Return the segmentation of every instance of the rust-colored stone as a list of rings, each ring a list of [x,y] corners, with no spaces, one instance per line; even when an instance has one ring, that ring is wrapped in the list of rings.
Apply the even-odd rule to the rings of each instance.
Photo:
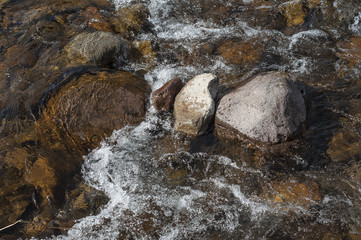
[[[337,56],[343,59],[347,60],[350,66],[354,66],[361,65],[361,37],[352,37],[351,39],[343,41],[338,43],[338,50]]]
[[[4,63],[5,64],[7,68],[12,68],[16,66],[19,66],[27,68],[35,65],[38,59],[36,51],[36,47],[29,46],[16,45],[14,45],[9,48],[8,48],[6,53],[5,56],[6,59]]]
[[[358,159],[359,155],[360,153],[361,155],[361,145],[359,141],[357,141],[357,137],[353,137],[348,134],[342,133],[344,132],[338,132],[332,139],[328,146],[329,146],[327,153],[333,161],[342,161],[347,160]]]
[[[44,198],[50,197],[54,200],[54,195],[53,193],[55,189],[54,189],[57,184],[61,184],[62,183],[57,181],[61,179],[56,179],[56,174],[54,169],[50,166],[49,165],[48,159],[47,159],[43,157],[39,157],[32,166],[31,165],[24,175],[25,180],[33,185],[38,188],[42,190],[42,194]]]
[[[119,129],[127,125],[139,124],[143,120],[145,113],[145,105],[149,91],[149,87],[145,80],[131,73],[120,71],[111,72],[107,71],[103,71],[91,74],[85,74],[63,87],[48,103],[44,111],[42,120],[37,123],[45,144],[49,143],[49,147],[54,148],[56,142],[61,142],[61,140],[86,152],[87,150],[97,146],[101,139],[111,134],[114,129]]]
[[[122,35],[125,36],[129,37],[133,35],[134,34],[138,34],[145,26],[145,25],[149,24],[148,19],[149,15],[150,15],[149,11],[145,5],[143,4],[135,4],[128,7],[122,8],[117,11],[117,16],[115,16],[112,20],[112,24],[114,25],[114,29]]]
[[[169,81],[160,88],[158,90],[154,91],[152,95],[155,108],[160,111],[168,112],[172,109],[174,102],[176,96],[183,87],[184,85],[180,79],[176,78]]]
[[[320,5],[321,3],[321,1],[319,0],[308,0],[307,3],[308,8],[314,8]]]
[[[304,22],[304,18],[306,17],[307,13],[304,9],[303,6],[302,1],[289,1],[291,2],[287,2],[282,5],[281,4],[280,10],[281,12],[287,20],[287,26],[293,26],[302,25]]]
[[[106,20],[99,11],[96,7],[89,7],[79,16],[82,17],[83,17],[86,25],[90,28],[92,28],[96,29],[100,31],[106,31],[111,32],[113,31],[109,22],[106,21]]]
[[[31,203],[31,198],[33,191],[33,187],[22,179],[21,172],[14,168],[10,167],[10,168],[1,169],[0,186],[0,223],[0,228],[4,227],[17,221],[19,218],[26,210]]]
[[[329,233],[325,233],[322,238],[322,240],[342,240],[342,238],[337,234],[333,234],[335,233],[327,232]]]
[[[275,203],[290,203],[305,206],[307,207],[311,204],[322,200],[322,196],[318,184],[312,181],[308,180],[301,182],[293,179],[288,179],[283,181],[272,181],[268,187],[264,187],[263,192],[264,190],[263,197],[270,200]]]
[[[145,64],[145,68],[148,70],[152,69],[155,66],[157,53],[154,49],[150,40],[143,40],[139,41],[137,40],[132,42],[132,47],[130,51],[129,57],[131,60],[136,62],[140,64]]]
[[[254,64],[258,62],[260,60],[262,51],[262,47],[255,41],[254,42],[248,41],[246,42],[229,40],[225,42],[218,48],[218,52],[227,63],[232,64]]]

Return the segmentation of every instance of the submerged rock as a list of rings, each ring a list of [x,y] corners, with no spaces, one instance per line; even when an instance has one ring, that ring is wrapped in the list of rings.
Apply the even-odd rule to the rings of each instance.
[[[337,43],[338,49],[338,51],[337,56],[342,59],[347,60],[349,65],[352,66],[360,66],[361,64],[361,37],[357,36],[358,37],[353,37],[350,39],[345,40]]]
[[[110,24],[102,15],[96,7],[88,7],[79,17],[82,19],[84,24],[88,26],[86,27],[97,29],[95,30],[104,31],[112,32],[112,29]]]
[[[311,204],[322,200],[322,195],[320,190],[318,184],[312,181],[308,180],[304,181],[305,182],[300,182],[296,180],[289,179],[282,181],[272,181],[269,186],[264,188],[263,197],[272,201],[275,203],[291,203],[303,206],[308,206]]]
[[[131,37],[129,36],[135,35],[141,32],[141,30],[146,28],[147,25],[150,25],[148,18],[150,15],[148,8],[143,4],[134,4],[134,5],[127,7],[122,8],[117,11],[117,15],[113,18],[112,23],[114,25],[114,29],[122,35],[126,37]]]
[[[151,69],[155,66],[157,59],[157,52],[154,47],[151,41],[147,40],[143,40],[139,41],[137,40],[132,42],[132,47],[130,50],[129,57],[130,61],[133,61],[140,64],[145,65],[146,70],[150,70]]]
[[[296,132],[301,123],[306,120],[306,108],[303,96],[303,90],[297,85],[292,76],[286,73],[272,72],[258,75],[245,85],[224,96],[221,100],[216,113],[216,129],[218,133],[222,135],[225,129],[230,130],[231,134],[243,134],[250,138],[267,143],[277,143],[287,141],[292,134]]]
[[[177,131],[180,131],[192,136],[203,134],[207,130],[215,112],[215,104],[214,100],[218,92],[218,78],[212,74],[203,74],[195,77],[186,84],[177,96],[175,100],[174,109],[175,122],[174,126]]]
[[[304,18],[306,17],[307,13],[304,7],[303,8],[303,3],[300,1],[289,1],[291,2],[287,2],[282,5],[281,4],[280,10],[284,16],[287,20],[287,26],[293,26],[302,25],[304,22]]]
[[[349,160],[353,160],[358,161],[356,160],[360,157],[361,141],[359,140],[357,141],[358,138],[356,134],[347,132],[340,132],[336,134],[335,134],[331,140],[328,145],[328,148],[326,152],[331,159],[332,160],[338,162]]]
[[[176,78],[169,81],[160,88],[152,93],[153,100],[155,108],[159,111],[169,112],[172,109],[174,102],[176,96],[183,87],[184,85],[180,79]]]
[[[0,171],[1,175],[0,180],[0,217],[0,228],[2,228],[17,221],[24,213],[31,203],[32,200],[31,197],[33,193],[33,187],[21,178],[21,172],[14,168],[4,168],[0,165]]]
[[[64,87],[54,96],[49,101],[43,113],[43,120],[39,122],[39,127],[44,134],[43,137],[53,137],[49,133],[49,129],[53,130],[57,141],[61,139],[69,143],[73,142],[78,148],[82,149],[93,148],[106,136],[110,135],[114,129],[119,129],[127,125],[139,124],[143,119],[145,115],[145,107],[150,88],[145,80],[131,73],[120,71],[101,71],[99,72],[84,74],[75,81],[71,82]],[[66,136],[71,137],[71,142]]]
[[[217,50],[225,61],[230,64],[254,64],[258,62],[261,58],[261,53],[263,49],[261,48],[260,44],[256,41],[243,42],[239,41],[235,41],[229,40],[230,41],[225,41]]]
[[[71,62],[94,64],[101,66],[110,66],[115,63],[119,58],[122,59],[126,58],[129,47],[129,44],[123,39],[111,33],[107,32],[99,31],[100,32],[88,33],[82,33],[77,35],[65,48],[65,50],[70,61]]]

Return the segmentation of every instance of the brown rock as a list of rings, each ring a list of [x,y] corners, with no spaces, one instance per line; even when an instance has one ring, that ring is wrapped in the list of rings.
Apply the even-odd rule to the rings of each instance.
[[[2,228],[17,221],[20,217],[26,210],[31,203],[31,197],[34,191],[32,185],[28,184],[22,179],[21,174],[17,169],[13,168],[3,168],[0,166],[0,223],[0,228]]]
[[[292,179],[288,179],[283,181],[272,181],[269,186],[263,189],[264,193],[263,192],[263,197],[272,201],[275,203],[290,203],[304,206],[308,206],[313,203],[322,200],[322,196],[318,184],[312,181],[307,180],[303,182],[298,182],[300,181]]]
[[[17,66],[27,68],[31,67],[35,65],[38,59],[37,53],[36,52],[36,48],[35,43],[33,46],[29,44],[24,46],[22,45],[14,45],[8,48],[5,54],[5,60],[1,65],[5,64],[4,65],[9,69]]]
[[[89,7],[79,16],[82,18],[84,18],[85,26],[86,24],[89,28],[93,28],[100,31],[106,31],[111,32],[113,31],[109,22],[108,23],[96,7]]]
[[[304,19],[308,13],[304,10],[302,1],[291,1],[285,3],[280,7],[280,11],[284,16],[287,20],[287,26],[294,26],[301,25],[304,23]]]
[[[350,66],[357,66],[361,65],[361,37],[352,37],[351,39],[340,42],[337,44],[338,48],[338,51],[337,56],[343,59],[347,60]]]
[[[7,0],[0,0],[0,9],[2,9],[2,7],[9,1]]]
[[[148,18],[150,14],[148,8],[143,4],[135,4],[133,5],[128,7],[122,8],[117,11],[117,16],[112,19],[112,23],[114,26],[115,30],[124,36],[129,37],[133,35],[138,34],[145,26],[149,24],[148,19]]]
[[[72,41],[67,44],[64,49],[70,64],[74,63],[89,64],[95,64],[101,66],[111,66],[117,62],[119,58],[125,59],[128,53],[129,45],[127,41],[116,35],[108,32],[100,31],[99,32],[87,33],[81,33],[72,39]]]
[[[141,41],[133,41],[132,43],[132,47],[131,52],[129,57],[134,61],[140,64],[146,64],[145,68],[148,70],[152,69],[155,66],[157,53],[154,49],[150,40],[143,40]]]
[[[322,240],[342,240],[342,238],[337,234],[330,232],[327,233],[326,232],[322,238]]]
[[[64,27],[62,24],[55,20],[45,20],[45,19],[37,22],[34,28],[35,35],[44,41],[49,42],[56,42],[64,33]]]
[[[349,233],[347,237],[343,239],[358,240],[360,240],[361,238],[361,226],[357,225],[359,226],[356,226],[356,231],[352,232],[354,233]]]
[[[127,125],[139,124],[143,119],[145,115],[145,105],[149,91],[149,87],[145,80],[131,73],[120,71],[101,71],[82,75],[76,81],[72,81],[64,87],[54,96],[48,102],[43,114],[43,120],[37,123],[45,143],[50,143],[51,147],[55,146],[51,142],[57,142],[61,139],[78,148],[82,151],[93,148],[105,137],[110,135],[114,129],[119,129]]]
[[[53,193],[57,184],[62,184],[62,183],[58,177],[57,179],[56,170],[52,168],[49,164],[49,160],[44,157],[39,157],[29,168],[24,175],[24,179],[36,187],[42,190],[42,194],[44,198],[51,197],[51,199],[54,199],[54,195]]]
[[[254,64],[258,62],[260,60],[261,56],[262,49],[260,45],[256,41],[250,42],[252,41],[246,42],[245,42],[229,40],[225,42],[218,48],[218,52],[227,63],[232,64]]]
[[[105,8],[109,6],[110,2],[106,0],[90,0],[86,1],[80,0],[50,0],[44,3],[47,7],[55,11],[62,11],[78,9],[84,9],[87,7],[91,6],[95,6],[99,8]]]
[[[184,85],[180,79],[176,78],[169,81],[160,88],[158,90],[154,91],[152,95],[155,108],[159,111],[169,112],[172,109],[174,102],[176,96],[183,87]]]
[[[340,132],[335,135],[332,139],[328,146],[329,146],[327,153],[333,161],[338,161],[353,160],[351,159],[357,160],[359,157],[361,153],[361,145],[359,141],[358,140],[357,136],[351,136],[351,134]]]
[[[278,12],[277,6],[279,5],[281,1],[257,0],[249,1],[244,3],[246,9],[243,17],[245,18],[248,24],[253,27],[259,27],[267,29],[273,29],[282,30],[287,24],[286,20],[284,16]]]
[[[322,3],[321,2],[320,0],[308,0],[307,3],[308,8],[313,8],[318,6]]]

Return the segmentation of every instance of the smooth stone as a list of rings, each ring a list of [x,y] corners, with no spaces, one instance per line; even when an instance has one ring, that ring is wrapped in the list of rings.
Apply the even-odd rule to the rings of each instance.
[[[90,64],[89,63],[95,64],[101,66],[111,66],[119,60],[117,59],[126,59],[129,48],[129,45],[127,41],[120,37],[116,35],[109,32],[99,31],[98,32],[88,33],[80,33],[65,47],[68,57],[71,61]]]
[[[207,73],[196,76],[185,85],[176,97],[174,107],[174,111],[175,121],[174,128],[178,131],[182,132],[191,136],[201,135],[207,130],[215,112],[215,104],[214,99],[216,98],[218,91],[218,79],[215,75]]]
[[[72,81],[60,89],[56,95],[51,97],[44,110],[42,119],[38,123],[38,133],[44,133],[41,137],[48,137],[57,136],[55,140],[63,140],[65,144],[71,135],[70,145],[75,143],[79,149],[91,149],[98,146],[98,143],[105,137],[110,136],[114,129],[119,129],[127,125],[133,125],[141,123],[144,119],[150,88],[146,81],[142,78],[129,72],[121,71],[110,71],[104,70],[86,73],[78,77],[76,81]],[[49,131],[55,131],[57,132],[49,136]],[[64,140],[61,136],[67,136]],[[43,142],[52,142],[49,140]]]
[[[306,108],[303,95],[304,91],[300,84],[297,84],[293,76],[286,73],[276,72],[271,72],[258,75],[249,82],[226,95],[222,98],[218,107],[216,115],[216,132],[222,135],[222,131],[229,130],[237,135],[245,135],[252,139],[267,143],[278,143],[287,141],[292,134],[294,134],[302,122],[306,121]]]
[[[183,87],[184,85],[180,79],[176,78],[169,81],[160,88],[153,92],[152,94],[154,107],[159,111],[168,112],[172,109],[174,102],[176,96]]]

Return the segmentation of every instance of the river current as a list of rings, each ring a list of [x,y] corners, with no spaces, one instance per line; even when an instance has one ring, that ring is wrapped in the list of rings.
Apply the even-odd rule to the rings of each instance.
[[[183,139],[172,130],[171,117],[160,117],[154,108],[149,104],[146,119],[138,126],[116,130],[111,137],[103,141],[102,145],[85,157],[82,172],[84,179],[89,186],[104,192],[110,200],[101,210],[99,214],[78,220],[66,235],[58,236],[57,239],[313,239],[332,239],[322,237],[340,233],[355,234],[359,233],[361,225],[361,185],[319,167],[319,158],[307,158],[306,154],[297,154],[288,157],[298,166],[314,163],[315,167],[291,173],[295,176],[317,182],[323,190],[322,200],[310,206],[291,203],[277,203],[260,198],[260,190],[270,179],[263,171],[244,163],[243,158],[221,152],[189,151],[185,146],[188,144],[174,144],[175,151],[167,151],[159,146],[165,142],[188,141]],[[230,16],[225,20],[216,21],[203,12],[201,1],[183,0],[176,1],[164,0],[150,0],[145,2],[150,12],[150,21],[153,25],[153,32],[140,34],[134,37],[139,40],[148,40],[159,43],[161,55],[168,56],[174,52],[181,51],[191,55],[208,43],[214,43],[223,39],[240,39],[251,42],[256,41],[266,49],[267,55],[261,62],[243,69],[236,65],[229,64],[220,56],[201,54],[196,62],[173,62],[170,57],[165,57],[150,71],[145,74],[145,78],[152,87],[153,91],[172,78],[179,77],[185,82],[198,74],[209,72],[217,75],[223,87],[228,87],[238,81],[242,81],[259,72],[273,70],[294,72],[303,78],[309,78],[309,85],[317,88],[318,81],[330,77],[328,68],[335,69],[342,67],[339,62],[331,59],[327,60],[327,52],[335,52],[332,43],[342,35],[337,28],[332,29],[311,28],[287,34],[263,25],[258,26],[250,23],[252,17],[245,15]],[[319,142],[320,146],[312,146],[311,155],[323,146],[322,139],[325,132],[335,128],[333,122],[325,120],[336,111],[343,111],[331,104],[323,117],[312,120],[310,128],[315,134],[307,139],[311,145]],[[361,35],[361,11],[346,28],[356,36]],[[130,63],[121,69],[138,71],[148,67],[138,63]],[[324,100],[314,99],[312,110],[325,109]],[[134,4],[129,0],[114,0],[116,7],[122,7]],[[220,4],[234,4],[235,1],[219,1],[207,1],[217,7]],[[358,68],[352,68],[351,78],[359,79],[360,73]],[[308,50],[312,54],[301,54]],[[339,0],[333,4],[343,4]],[[261,7],[279,7],[270,5]]]

